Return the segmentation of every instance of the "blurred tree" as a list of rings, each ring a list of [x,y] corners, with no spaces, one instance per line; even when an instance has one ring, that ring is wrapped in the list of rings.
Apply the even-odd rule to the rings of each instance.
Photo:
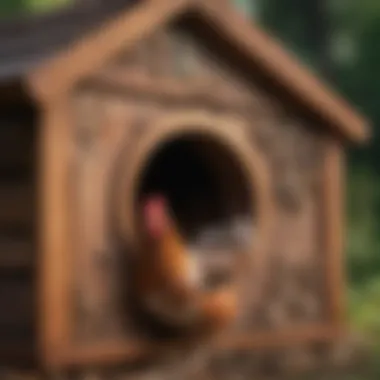
[[[293,51],[305,62],[313,69],[322,75],[332,80],[334,76],[334,63],[331,51],[332,41],[334,34],[332,19],[332,15],[330,12],[328,0],[289,0],[285,1],[277,0],[261,0],[259,6],[259,16],[258,20],[263,24],[265,28],[273,32],[289,49]]]
[[[0,0],[0,18],[8,18],[28,14],[33,14],[37,13],[50,11],[61,7],[70,4],[73,0]]]
[[[359,2],[355,0],[257,0],[259,4],[258,21],[279,39],[302,60],[312,68],[337,86],[339,90],[373,121],[375,128],[375,136],[372,142],[370,149],[355,151],[354,159],[360,161],[365,160],[366,164],[371,165],[380,173],[380,140],[376,127],[380,120],[380,52],[378,48],[380,36],[380,2],[376,0],[363,0]]]
[[[372,121],[374,125],[374,137],[370,149],[368,149],[360,155],[375,169],[378,175],[380,175],[380,138],[379,132],[380,118],[380,52],[379,48],[380,32],[380,3],[375,0],[363,0],[359,3],[351,0],[347,0],[346,6],[340,11],[342,26],[350,39],[353,46],[353,52],[354,56],[352,60],[340,68],[339,77],[339,84],[342,89],[353,102],[359,105],[362,110]],[[361,157],[355,155],[358,159]]]
[[[232,2],[237,8],[240,11],[249,17],[255,18],[253,17],[255,17],[257,5],[257,1],[255,0],[232,0]]]
[[[0,3],[0,16],[3,18],[13,14],[18,14],[23,12],[25,8],[25,0],[1,0]]]

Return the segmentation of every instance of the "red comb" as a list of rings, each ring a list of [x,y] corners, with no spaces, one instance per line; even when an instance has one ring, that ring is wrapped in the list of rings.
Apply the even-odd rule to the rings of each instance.
[[[149,212],[160,211],[165,210],[167,206],[167,202],[164,196],[160,195],[151,195],[146,198],[144,202],[144,207],[145,211],[151,213]]]
[[[164,229],[166,224],[167,218],[166,219],[167,202],[164,196],[160,195],[151,195],[146,198],[143,205],[143,210],[145,222],[146,227],[149,232],[155,235],[159,234]]]

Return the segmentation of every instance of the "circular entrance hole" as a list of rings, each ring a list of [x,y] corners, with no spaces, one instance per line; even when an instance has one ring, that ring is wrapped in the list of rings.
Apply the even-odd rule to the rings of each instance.
[[[193,265],[189,266],[201,289],[221,289],[220,285],[229,283],[235,287],[240,302],[244,305],[247,286],[249,286],[249,310],[253,309],[261,297],[269,239],[271,235],[273,214],[270,177],[264,159],[238,120],[215,117],[199,113],[180,113],[171,115],[158,120],[125,149],[118,174],[115,198],[115,219],[121,243],[127,246],[132,258],[145,254],[145,249],[154,250],[153,240],[146,239],[147,230],[141,230],[143,202],[151,195],[161,195],[165,197],[174,217],[174,222],[185,239],[185,254],[195,255],[196,272]],[[235,258],[242,252],[243,262]],[[255,286],[250,282],[252,278],[255,282]]]
[[[137,188],[137,208],[145,198],[151,194],[161,194],[167,199],[173,213],[177,225],[189,245],[193,245],[211,248],[228,248],[252,244],[255,218],[254,196],[246,174],[232,151],[220,142],[210,136],[198,133],[187,133],[163,141],[150,152],[140,172]]]

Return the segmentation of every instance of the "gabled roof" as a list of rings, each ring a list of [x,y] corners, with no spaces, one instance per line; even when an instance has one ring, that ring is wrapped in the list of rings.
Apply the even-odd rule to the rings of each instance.
[[[100,24],[122,10],[126,9],[128,5],[136,2],[138,0],[99,0],[95,1],[75,1],[73,5],[65,7],[57,11],[31,16],[22,15],[11,19],[0,19],[0,81],[3,82],[18,78],[37,66],[63,49],[74,41],[93,30]]]
[[[347,103],[313,75],[282,49],[278,43],[259,28],[252,24],[230,6],[223,4],[223,6],[216,0],[145,0],[119,14],[101,28],[76,42],[69,50],[63,51],[33,70],[28,77],[28,82],[35,95],[42,99],[48,100],[71,88],[79,80],[94,73],[120,51],[134,45],[166,23],[189,11],[196,14],[202,22],[213,28],[219,36],[232,44],[252,65],[252,70],[260,70],[283,88],[302,105],[320,117],[331,128],[349,140],[362,141],[368,138],[370,130],[366,120],[360,115],[352,110]]]

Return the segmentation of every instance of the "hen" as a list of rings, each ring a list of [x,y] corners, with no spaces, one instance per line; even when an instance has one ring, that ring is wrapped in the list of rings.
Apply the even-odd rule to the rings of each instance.
[[[145,200],[142,209],[142,224],[145,244],[139,257],[137,268],[137,289],[140,301],[145,309],[156,318],[173,325],[187,327],[195,335],[208,335],[218,332],[233,320],[237,312],[237,298],[234,286],[226,285],[215,290],[202,290],[202,282],[201,269],[199,265],[199,254],[195,254],[187,246],[176,225],[165,198],[159,195],[152,195]]]

